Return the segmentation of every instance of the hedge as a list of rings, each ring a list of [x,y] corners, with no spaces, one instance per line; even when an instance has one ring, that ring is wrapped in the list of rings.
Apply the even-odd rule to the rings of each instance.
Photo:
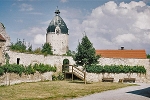
[[[103,65],[105,66],[99,65],[88,65],[85,67],[87,72],[92,73],[141,73],[145,74],[146,72],[146,68],[145,70],[144,66],[137,66],[139,65],[135,66],[123,65]]]
[[[0,76],[1,76],[5,73],[15,73],[19,75],[20,77],[22,74],[23,73],[27,74],[25,75],[33,74],[37,71],[40,73],[48,72],[53,71],[51,72],[56,72],[56,67],[54,66],[49,65],[39,64],[31,65],[31,64],[27,66],[20,65],[16,64],[4,64],[6,65],[0,66]]]

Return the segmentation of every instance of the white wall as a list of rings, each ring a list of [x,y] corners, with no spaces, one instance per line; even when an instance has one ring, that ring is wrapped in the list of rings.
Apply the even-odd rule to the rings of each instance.
[[[68,34],[58,34],[48,33],[46,36],[46,42],[51,44],[52,48],[53,54],[60,55],[66,54],[66,53],[68,50]]]
[[[135,74],[137,73],[131,74],[126,74],[122,73],[118,74],[109,74],[107,73],[103,74],[87,73],[87,77],[86,77],[88,81],[92,81],[96,82],[101,81],[103,77],[113,77],[115,82],[118,82],[119,80],[120,79],[132,77],[132,78],[136,78],[136,82],[149,82],[150,84],[150,59],[126,59],[120,58],[122,59],[118,58],[100,58],[99,60],[99,64],[102,65],[131,65],[129,66],[139,65],[144,66],[147,72],[146,75],[142,74]]]
[[[58,70],[56,71],[61,71],[62,69],[63,61],[64,59],[68,59],[70,64],[72,65],[76,63],[75,62],[71,56],[56,56],[52,55],[48,56],[40,55],[31,54],[19,53],[11,51],[7,51],[7,52],[10,57],[10,61],[9,59],[10,64],[17,63],[17,58],[20,58],[19,64],[28,65],[36,63],[40,63],[47,64],[54,66],[56,66]]]
[[[10,62],[11,64],[16,63],[17,63],[17,58],[20,58],[20,64],[27,65],[37,63],[49,64],[53,66],[55,65],[56,66],[58,70],[57,70],[58,72],[62,71],[62,66],[64,58],[65,59],[69,59],[70,63],[70,65],[74,65],[75,63],[75,62],[71,56],[53,56],[55,55],[49,56],[39,55],[30,54],[18,53],[10,51],[7,51],[8,55],[9,53],[10,58]],[[113,64],[118,65],[130,65],[132,66],[137,65],[141,65],[145,67],[147,71],[146,75],[134,74],[130,74],[130,77],[136,78],[137,80],[137,82],[150,82],[150,59],[128,59],[106,58],[100,58],[99,60],[99,64],[102,65],[109,65]],[[125,78],[129,77],[129,74],[122,74],[124,73],[118,74],[107,74],[107,73],[103,75],[101,74],[87,73],[87,80],[97,82],[101,80],[103,76],[104,77],[114,77],[116,82],[121,78]]]
[[[3,85],[10,85],[18,83],[27,82],[34,82],[41,81],[50,80],[51,81],[52,80],[52,76],[54,72],[48,72],[41,74],[39,72],[35,72],[37,73],[34,73],[34,75],[32,74],[28,75],[22,74],[21,77],[17,74],[13,73],[7,73],[2,76],[0,76],[0,86]]]

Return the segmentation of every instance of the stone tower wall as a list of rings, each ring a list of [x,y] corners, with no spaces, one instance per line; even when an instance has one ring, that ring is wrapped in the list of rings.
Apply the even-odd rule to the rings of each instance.
[[[52,48],[53,54],[57,55],[61,55],[66,54],[66,53],[68,50],[68,34],[56,34],[48,33],[46,36],[46,42],[51,44]]]

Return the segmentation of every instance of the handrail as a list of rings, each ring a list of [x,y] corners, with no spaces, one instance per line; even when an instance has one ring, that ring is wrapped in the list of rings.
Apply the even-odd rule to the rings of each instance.
[[[86,73],[81,70],[78,68],[74,66],[72,66],[72,75],[73,73],[77,74],[81,79],[82,77],[82,79],[85,83],[86,85]]]
[[[66,64],[62,66],[72,66],[72,82],[73,80],[73,74],[74,74],[85,82],[86,85],[86,72],[84,72],[80,69],[78,68],[74,65],[73,65]]]

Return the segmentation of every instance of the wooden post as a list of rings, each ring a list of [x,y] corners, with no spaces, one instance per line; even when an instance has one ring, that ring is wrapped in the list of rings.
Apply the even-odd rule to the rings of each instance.
[[[73,65],[72,67],[72,82],[73,80]]]
[[[86,85],[86,72],[84,72],[84,81]]]
[[[66,82],[66,72],[64,72],[64,77]]]

